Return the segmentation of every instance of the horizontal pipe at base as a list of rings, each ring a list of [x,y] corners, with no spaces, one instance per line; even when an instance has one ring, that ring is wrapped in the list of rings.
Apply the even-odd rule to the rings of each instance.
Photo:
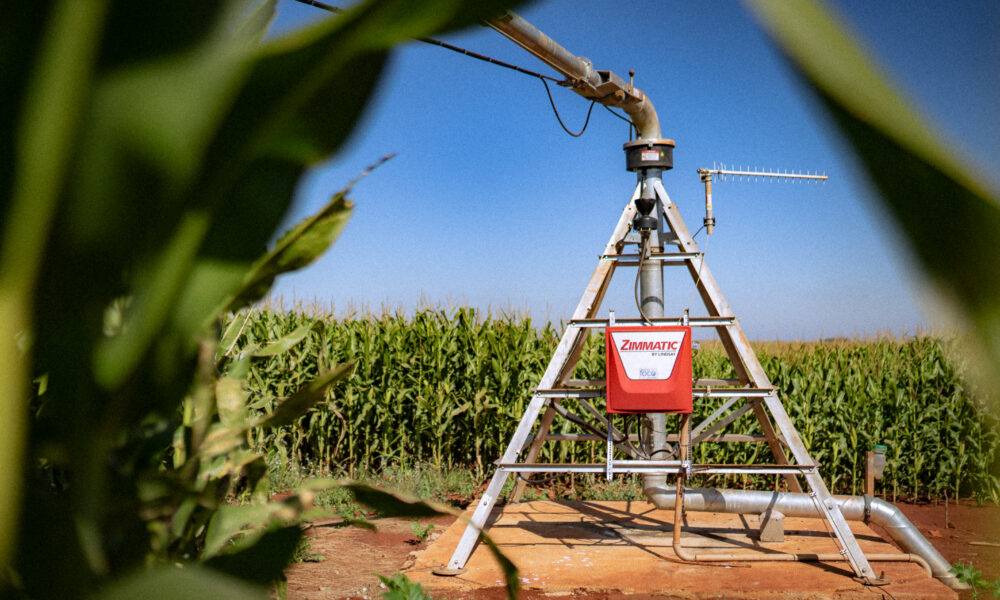
[[[711,488],[685,488],[682,494],[684,507],[687,511],[741,514],[760,514],[768,510],[775,510],[789,517],[821,518],[812,498],[808,494],[779,492],[717,489]],[[868,497],[867,501],[869,516],[868,521],[883,527],[892,539],[908,554],[916,555],[929,567],[931,575],[952,589],[960,590],[969,588],[950,571],[951,566],[898,508],[880,499]],[[675,488],[666,486],[666,475],[647,475],[643,477],[645,494],[657,508],[667,510],[676,509]],[[833,496],[846,520],[865,521],[866,498],[855,496]],[[904,558],[890,560],[909,560]]]

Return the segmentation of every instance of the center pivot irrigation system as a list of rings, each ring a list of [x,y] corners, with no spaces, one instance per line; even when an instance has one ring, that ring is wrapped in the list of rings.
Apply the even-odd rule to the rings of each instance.
[[[846,561],[859,579],[874,586],[886,582],[872,570],[872,561],[914,561],[951,588],[963,589],[947,562],[894,505],[870,496],[832,496],[728,303],[696,243],[663,185],[662,174],[673,167],[674,140],[663,138],[657,113],[649,96],[611,71],[596,70],[588,59],[575,56],[518,15],[510,12],[486,23],[563,75],[562,84],[595,103],[625,111],[637,135],[624,144],[627,171],[636,172],[637,184],[599,258],[598,264],[516,429],[449,562],[434,571],[441,576],[462,574],[510,473],[520,474],[508,501],[519,502],[527,481],[521,473],[597,473],[612,479],[616,474],[641,473],[644,493],[657,508],[674,510],[673,549],[680,560],[695,562],[776,561]],[[708,553],[681,545],[684,510],[761,515],[761,542],[781,538],[783,517],[813,517],[825,520],[831,533],[830,554],[740,553]],[[692,378],[692,327],[714,328],[731,361],[737,379]],[[664,316],[663,267],[685,266],[707,310],[707,317]],[[691,460],[693,446],[700,443],[767,443],[774,461],[769,464],[698,464]],[[790,492],[685,488],[686,479],[695,474],[770,474],[782,477]],[[616,318],[613,311],[599,317],[603,298],[617,267],[638,269],[635,292],[639,318]],[[592,464],[536,463],[544,442],[581,440],[606,443],[606,461]],[[712,180],[725,178],[825,180],[825,175],[727,168],[698,169],[705,190],[705,230],[711,235],[715,222],[712,210]],[[573,379],[573,371],[588,336],[593,329],[604,329],[607,353],[606,376],[603,380]],[[848,519],[880,524],[905,552],[901,554],[864,554],[848,524]],[[750,412],[760,423],[761,435],[725,434],[722,429]],[[722,405],[697,426],[690,425],[694,400],[719,399]],[[556,416],[573,421],[589,434],[552,434],[549,429]],[[550,78],[432,40],[424,40],[545,79]],[[668,435],[668,415],[677,415],[675,432]],[[639,420],[638,434],[631,434],[632,425]],[[580,407],[576,415],[563,404]],[[666,485],[670,475],[676,478],[675,486]],[[594,401],[604,398],[605,411]],[[298,0],[319,6],[316,0]]]

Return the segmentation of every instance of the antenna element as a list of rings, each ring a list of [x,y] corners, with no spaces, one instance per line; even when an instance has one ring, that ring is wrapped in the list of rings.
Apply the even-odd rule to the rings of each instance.
[[[807,170],[805,174],[785,171],[752,169],[726,169],[725,164],[717,167],[713,163],[713,168],[697,168],[701,180],[705,185],[705,197],[706,215],[703,222],[707,234],[712,234],[716,223],[713,213],[712,200],[712,185],[713,177],[718,177],[720,181],[726,181],[727,177],[739,178],[739,181],[744,181],[744,177],[751,181],[782,179],[803,181],[807,183],[815,181],[826,181],[828,178],[826,174],[811,173]]]

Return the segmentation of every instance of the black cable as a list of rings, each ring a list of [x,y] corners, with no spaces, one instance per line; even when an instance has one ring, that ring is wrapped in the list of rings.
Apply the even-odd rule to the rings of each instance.
[[[559,123],[566,133],[574,137],[579,137],[586,131],[596,99],[591,102],[584,125],[579,133],[574,133],[568,129],[562,120],[556,107],[547,81],[552,81],[560,85],[566,86],[571,84],[571,80],[562,80],[484,55],[432,38],[419,38],[418,41],[437,46],[498,66],[510,69],[520,73],[539,78],[544,85],[554,113]],[[296,0],[296,1],[334,13],[343,13],[342,9],[326,4],[317,0]],[[615,112],[609,107],[602,105],[613,115],[630,123],[631,121]]]
[[[524,74],[539,78],[543,80],[549,80],[561,84],[567,83],[565,80],[561,80],[536,72],[481,54],[432,38],[418,38],[418,41],[429,44],[434,45],[460,53],[467,56],[499,66],[517,71]],[[317,0],[297,0],[295,1],[335,13],[343,13],[344,10],[324,3]]]
[[[651,321],[646,315],[643,310],[639,295],[639,287],[640,277],[645,258],[647,252],[651,234],[647,231],[642,231],[642,240],[639,246],[639,258],[634,287],[634,295],[637,307],[642,318],[646,324],[652,325]]]
[[[629,431],[630,431],[632,427],[637,425],[641,427],[641,415],[629,415],[626,420],[625,427],[625,444],[634,454],[640,458],[649,460],[651,456],[641,448],[641,433],[638,427],[637,430],[637,436],[640,440],[640,447],[638,448],[632,444]]]
[[[464,55],[499,66],[517,71],[518,72],[541,79],[555,82],[561,85],[566,81],[561,80],[536,72],[484,55],[438,40],[431,38],[419,38],[418,41],[434,45],[457,52]],[[301,1],[311,1],[309,0],[298,0]]]
[[[319,1],[315,0],[297,0],[298,2],[320,8],[329,12],[338,13],[344,12],[343,9],[329,5]]]
[[[606,105],[602,105],[606,110],[616,117],[630,124],[631,125],[632,123],[630,119],[626,117],[621,115],[615,111],[610,107]]]
[[[554,407],[557,413],[561,416],[583,428],[591,433],[602,437],[606,437],[606,432],[601,430],[573,413],[570,412],[560,404],[553,404]],[[627,433],[625,438],[613,439],[614,443],[619,444],[626,440],[627,440]]]
[[[580,132],[574,133],[568,129],[562,120],[554,103],[554,100],[547,82],[543,78],[541,81],[545,87],[551,106],[558,121],[566,133],[574,137],[579,137],[586,131],[596,99],[592,101],[587,113],[587,116],[584,124]]]
[[[546,90],[550,104],[559,123],[566,133],[574,137],[579,137],[586,131],[596,99],[591,102],[583,127],[578,133],[572,132],[564,123],[555,104],[547,81],[552,81],[560,85],[565,85],[568,80],[561,80],[508,63],[438,40],[430,38],[420,38],[419,41],[448,49],[473,58],[538,78],[543,84]],[[616,116],[622,117],[611,111]],[[314,1],[312,0],[299,0],[303,1]]]
[[[517,475],[518,479],[528,484],[537,485],[544,484],[570,473],[562,472],[564,473],[558,473],[554,475],[542,478],[536,479],[525,477],[519,473]]]

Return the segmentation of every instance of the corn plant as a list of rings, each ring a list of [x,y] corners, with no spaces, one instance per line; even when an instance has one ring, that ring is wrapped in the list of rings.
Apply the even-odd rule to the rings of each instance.
[[[0,409],[6,428],[0,444],[0,595],[39,598],[114,598],[267,597],[263,583],[278,581],[299,540],[296,503],[231,505],[229,492],[263,496],[263,460],[244,446],[247,429],[278,430],[324,398],[325,389],[350,371],[349,361],[331,362],[277,396],[265,415],[253,415],[245,403],[249,362],[298,343],[287,336],[270,337],[273,346],[229,352],[240,332],[229,329],[220,344],[219,318],[261,298],[278,274],[305,265],[330,245],[349,215],[350,203],[339,193],[322,212],[291,230],[267,251],[303,170],[339,149],[363,110],[394,43],[480,20],[495,4],[444,0],[422,8],[400,0],[364,0],[337,17],[277,40],[261,42],[276,0],[137,2],[113,0],[51,0],[24,4],[0,21],[0,324]]]
[[[482,476],[491,461],[501,455],[559,338],[551,324],[536,329],[528,317],[483,315],[466,306],[449,310],[422,309],[409,316],[391,313],[360,315],[339,320],[320,311],[256,311],[248,321],[247,340],[308,331],[302,342],[287,355],[255,360],[248,380],[255,407],[264,412],[289,388],[332,361],[357,360],[355,378],[333,387],[327,399],[297,421],[277,431],[251,431],[254,447],[315,471],[368,470],[427,463],[446,468],[470,467]],[[865,452],[877,443],[889,446],[888,466],[880,490],[894,495],[997,498],[1000,443],[995,420],[966,381],[965,369],[945,342],[927,336],[904,340],[887,339],[841,344],[787,344],[781,348],[762,347],[759,355],[806,444],[833,490],[853,494],[862,493]],[[770,460],[765,445],[701,443],[695,449],[695,460],[707,463],[743,463]],[[555,462],[600,460],[604,450],[589,442],[547,443],[540,458]],[[735,377],[722,349],[708,344],[694,354],[695,377]],[[574,376],[597,380],[604,376],[604,344],[600,336],[593,336],[585,346]],[[760,434],[758,422],[749,414],[730,427],[731,433]],[[696,401],[695,419],[707,417],[723,400]],[[553,425],[559,433],[582,433],[577,425],[559,418]],[[768,483],[762,480],[724,480],[719,485]],[[570,400],[565,405],[581,412]]]

